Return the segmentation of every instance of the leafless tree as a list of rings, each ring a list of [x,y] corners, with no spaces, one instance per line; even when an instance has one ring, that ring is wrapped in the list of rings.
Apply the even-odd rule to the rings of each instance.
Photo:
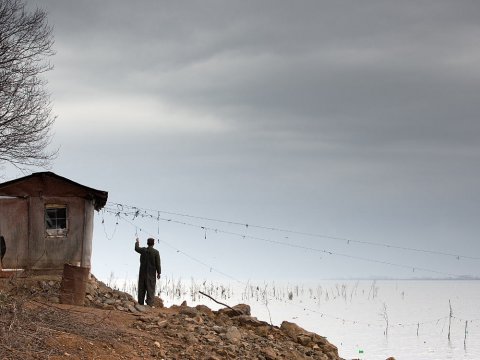
[[[45,89],[46,81],[43,77],[44,73],[52,69],[51,65],[48,60],[53,54],[52,46],[53,42],[52,28],[48,25],[46,11],[39,9],[29,11],[22,0],[0,0],[0,163],[9,163],[19,168],[31,166],[47,166],[56,155],[56,151],[47,150],[51,140],[51,129],[55,119],[51,112],[50,94]]]

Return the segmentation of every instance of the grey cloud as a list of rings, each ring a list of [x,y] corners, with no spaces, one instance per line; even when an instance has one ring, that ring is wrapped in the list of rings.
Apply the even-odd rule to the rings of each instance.
[[[345,2],[330,4],[311,2],[301,7],[287,2],[234,4],[162,3],[155,2],[121,3],[62,2],[52,7],[52,14],[78,14],[67,18],[59,35],[66,48],[72,46],[67,37],[84,39],[80,43],[86,47],[84,52],[68,51],[68,62],[74,68],[73,77],[65,86],[70,87],[77,74],[78,91],[83,91],[139,93],[200,112],[211,113],[227,121],[237,122],[239,127],[254,131],[263,131],[268,142],[273,132],[281,140],[283,132],[297,132],[302,141],[326,143],[334,148],[361,146],[379,146],[381,150],[414,143],[417,149],[447,146],[466,146],[478,151],[475,144],[479,128],[476,118],[479,108],[474,94],[478,93],[480,84],[448,63],[451,58],[475,51],[471,46],[476,7],[459,11],[448,2],[395,4],[388,2],[374,2],[362,5]]]
[[[135,115],[148,110],[141,108],[126,109],[133,120],[128,132],[94,124],[114,124],[107,110],[89,113],[89,126],[78,127],[77,134],[64,133],[64,157],[94,158],[102,164],[92,164],[99,173],[105,170],[125,188],[133,181],[125,174],[124,163],[140,178],[150,177],[167,191],[172,203],[206,203],[210,195],[220,212],[232,203],[255,214],[260,213],[258,200],[269,214],[295,209],[311,216],[310,225],[320,223],[347,232],[363,229],[366,237],[398,227],[393,239],[400,241],[411,231],[427,235],[436,222],[462,228],[468,240],[478,232],[472,220],[478,198],[479,135],[480,51],[480,6],[470,1],[304,1],[201,1],[136,1],[36,1],[49,10],[57,41],[56,70],[49,75],[54,103],[76,102],[76,110],[94,99],[106,99],[113,104],[133,96],[187,111],[194,117],[214,118],[226,125],[224,131],[165,132],[163,127],[135,126]],[[67,112],[60,115],[57,125],[76,119],[75,114]],[[438,242],[448,248],[447,234]],[[112,157],[123,159],[117,169]],[[91,145],[85,150],[84,139]]]

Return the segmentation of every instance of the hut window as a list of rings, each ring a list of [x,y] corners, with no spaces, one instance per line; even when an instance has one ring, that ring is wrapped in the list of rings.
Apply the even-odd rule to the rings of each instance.
[[[48,236],[58,236],[62,237],[67,235],[67,209],[66,205],[46,205],[45,212],[45,224],[46,232]]]

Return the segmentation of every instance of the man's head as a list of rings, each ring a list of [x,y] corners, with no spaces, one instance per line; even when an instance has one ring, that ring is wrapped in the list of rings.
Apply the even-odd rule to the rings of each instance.
[[[147,241],[147,245],[149,246],[153,246],[155,242],[156,241],[152,238],[148,238]]]

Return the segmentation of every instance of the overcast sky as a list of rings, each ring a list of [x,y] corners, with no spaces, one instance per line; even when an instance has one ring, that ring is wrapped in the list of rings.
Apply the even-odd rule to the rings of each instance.
[[[132,248],[136,232],[144,242],[149,233],[165,241],[156,245],[161,251],[165,275],[221,277],[221,272],[237,279],[314,279],[338,277],[438,277],[447,274],[480,276],[478,259],[457,258],[355,242],[361,241],[480,257],[479,227],[480,193],[478,182],[480,175],[480,3],[473,1],[203,1],[30,1],[30,5],[45,8],[54,31],[56,55],[52,59],[55,69],[47,75],[56,120],[54,143],[61,151],[51,170],[85,185],[109,191],[109,201],[146,208],[351,239],[353,242],[222,224],[199,219],[174,217],[178,220],[245,235],[246,238],[166,221],[145,221],[135,227],[121,219],[112,240],[116,219],[109,214],[97,213],[92,271],[103,278],[113,271],[116,277],[135,276],[139,258]],[[309,248],[287,246],[256,239],[260,238]],[[22,175],[9,168],[8,179]],[[312,249],[331,251],[333,255]]]

